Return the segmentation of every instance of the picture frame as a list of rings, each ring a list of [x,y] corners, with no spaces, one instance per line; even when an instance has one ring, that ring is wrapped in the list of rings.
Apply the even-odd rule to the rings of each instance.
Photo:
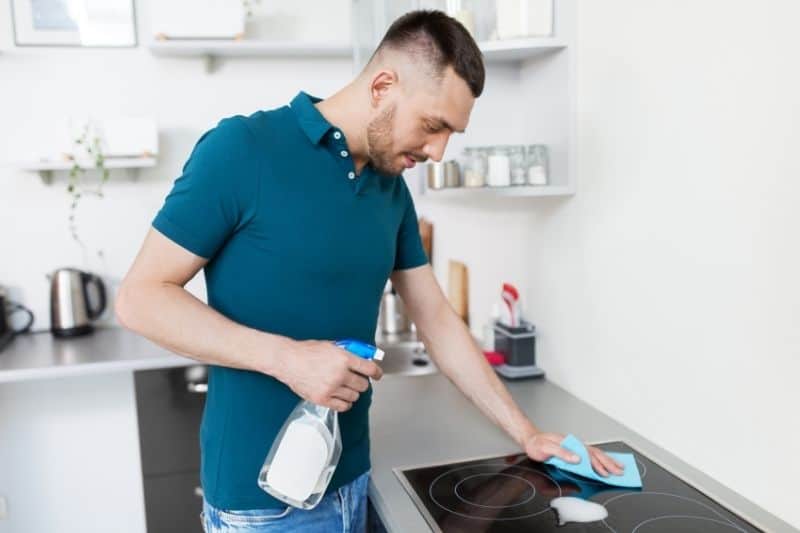
[[[87,47],[110,48],[130,48],[138,45],[134,0],[10,0],[14,42],[17,47]]]

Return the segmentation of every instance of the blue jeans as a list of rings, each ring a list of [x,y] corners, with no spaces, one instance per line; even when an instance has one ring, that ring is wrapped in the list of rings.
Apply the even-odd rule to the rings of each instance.
[[[367,499],[369,471],[346,485],[324,496],[317,506],[309,511],[290,507],[275,509],[235,510],[223,510],[213,507],[204,498],[202,518],[205,533],[230,533],[287,532],[292,531],[334,533],[362,533],[366,532],[367,510]]]

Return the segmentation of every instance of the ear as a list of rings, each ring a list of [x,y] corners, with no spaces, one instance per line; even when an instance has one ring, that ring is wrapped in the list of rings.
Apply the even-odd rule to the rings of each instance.
[[[373,108],[378,107],[381,103],[387,99],[392,90],[397,88],[399,83],[399,78],[397,72],[391,69],[381,69],[373,75],[370,86],[370,92],[371,104]]]

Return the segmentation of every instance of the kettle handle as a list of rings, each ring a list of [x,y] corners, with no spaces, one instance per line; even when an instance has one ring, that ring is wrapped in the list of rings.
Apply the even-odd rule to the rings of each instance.
[[[101,278],[96,275],[84,272],[82,275],[84,296],[87,304],[89,319],[93,320],[99,317],[105,309],[107,304],[105,286]],[[86,289],[88,285],[93,283],[96,286],[99,298],[98,306],[95,309],[91,308],[88,296]]]

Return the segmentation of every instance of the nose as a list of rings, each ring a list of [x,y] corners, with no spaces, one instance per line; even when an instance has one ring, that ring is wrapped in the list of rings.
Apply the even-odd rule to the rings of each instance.
[[[442,160],[449,138],[449,134],[444,133],[429,140],[426,144],[423,151],[429,158],[436,162],[440,162]]]

